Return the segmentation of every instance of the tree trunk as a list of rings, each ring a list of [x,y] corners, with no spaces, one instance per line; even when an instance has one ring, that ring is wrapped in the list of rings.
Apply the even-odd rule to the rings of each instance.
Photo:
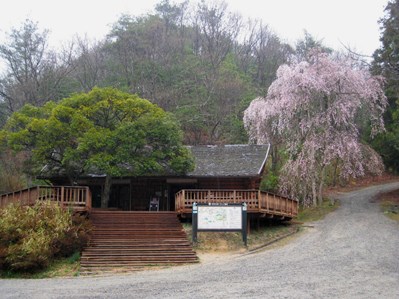
[[[318,204],[321,205],[323,201],[323,190],[325,175],[325,166],[323,166],[321,170],[319,186],[318,195]]]
[[[112,183],[111,180],[112,179],[111,176],[107,175],[106,175],[104,184],[101,197],[101,208],[108,208],[110,193]]]
[[[272,143],[270,143],[270,147],[271,147],[270,151],[271,157],[271,163],[272,161],[271,169],[276,175],[277,171],[277,170],[279,159],[278,147]]]
[[[338,158],[337,158],[335,163],[333,177],[333,181],[332,186],[335,187],[337,182],[337,173],[338,165],[339,161]]]
[[[317,206],[317,193],[316,180],[315,176],[312,176],[312,202],[313,206]]]

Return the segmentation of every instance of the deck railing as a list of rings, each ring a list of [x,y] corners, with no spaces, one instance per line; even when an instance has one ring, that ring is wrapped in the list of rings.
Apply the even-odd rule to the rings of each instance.
[[[37,201],[48,200],[56,202],[63,207],[68,207],[79,211],[90,210],[92,205],[91,200],[92,199],[89,187],[83,186],[37,186],[18,191],[0,195],[0,209],[11,203],[18,203],[22,205],[34,205]]]
[[[298,213],[298,204],[297,200],[257,190],[204,190],[184,189],[175,194],[175,210],[180,214],[188,214],[192,212],[193,203],[201,204],[208,203],[246,203],[248,213],[262,213],[271,216],[283,216],[291,218],[295,217]]]

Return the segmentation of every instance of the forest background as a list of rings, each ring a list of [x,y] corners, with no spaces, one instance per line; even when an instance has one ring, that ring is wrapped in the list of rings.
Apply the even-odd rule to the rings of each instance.
[[[7,68],[0,76],[0,128],[4,126],[10,115],[26,104],[41,106],[50,100],[58,101],[78,92],[88,92],[95,87],[111,86],[147,99],[174,114],[181,124],[186,144],[224,144],[247,143],[248,137],[243,125],[243,113],[253,99],[266,96],[269,87],[276,78],[276,71],[281,65],[306,60],[310,50],[317,47],[330,54],[335,52],[305,31],[302,39],[293,46],[285,43],[265,24],[256,20],[244,20],[240,15],[230,12],[224,2],[212,3],[203,2],[194,6],[188,1],[178,4],[172,4],[166,0],[156,5],[154,13],[141,16],[123,15],[113,25],[105,39],[95,42],[86,37],[77,37],[59,51],[48,47],[49,30],[41,29],[35,21],[27,20],[18,28],[14,28],[9,32],[7,41],[0,45],[0,56]],[[359,120],[365,133],[362,142],[372,145],[381,155],[388,170],[394,172],[398,171],[398,123],[397,100],[398,96],[399,26],[399,0],[388,2],[385,15],[381,17],[381,47],[376,50],[372,59],[367,59],[348,50],[344,55],[350,55],[358,62],[357,66],[370,70],[374,74],[383,75],[386,79],[385,89],[389,102],[385,117],[386,131],[371,141],[367,136],[367,122]],[[14,156],[10,151],[2,151],[0,155],[0,193],[17,189],[33,184],[30,176],[21,174],[27,169],[22,156]],[[268,188],[274,189],[277,184],[269,184]],[[274,173],[269,182],[274,180]]]

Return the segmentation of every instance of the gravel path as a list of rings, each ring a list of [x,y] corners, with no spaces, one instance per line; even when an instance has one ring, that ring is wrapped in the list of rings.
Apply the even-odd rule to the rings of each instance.
[[[284,245],[252,254],[231,256],[206,261],[200,264],[124,275],[59,279],[27,280],[0,280],[0,298],[7,298],[395,298],[399,298],[399,225],[382,214],[377,204],[373,202],[373,197],[380,192],[386,192],[399,188],[399,182],[365,188],[349,193],[339,194],[342,204],[337,211],[328,215],[324,220],[314,223],[304,232],[295,237]]]

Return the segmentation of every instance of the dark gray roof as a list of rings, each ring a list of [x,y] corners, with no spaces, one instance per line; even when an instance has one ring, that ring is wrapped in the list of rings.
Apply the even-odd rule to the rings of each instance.
[[[269,145],[226,145],[222,146],[206,145],[204,146],[187,146],[191,151],[194,157],[195,163],[195,169],[187,174],[188,177],[255,177],[260,175],[264,167],[269,150]],[[64,172],[58,168],[52,168],[48,166],[43,168],[40,178],[47,178],[64,177],[66,176]],[[93,171],[81,176],[96,177],[104,177],[104,174]]]
[[[257,176],[261,174],[265,164],[269,150],[269,145],[226,145],[222,146],[189,146],[195,159],[195,171],[188,173],[188,176],[193,177],[202,177],[209,176],[213,177],[248,176]]]

